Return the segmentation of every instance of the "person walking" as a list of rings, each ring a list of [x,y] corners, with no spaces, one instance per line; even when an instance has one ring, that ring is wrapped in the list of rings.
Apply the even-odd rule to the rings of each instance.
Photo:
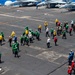
[[[57,34],[55,29],[53,32],[53,40],[54,38]]]
[[[56,27],[59,21],[58,19],[55,20],[56,25]]]
[[[45,31],[48,25],[48,22],[46,20],[44,23],[45,29]]]
[[[73,72],[74,75],[75,75],[75,61],[73,59],[71,65]]]
[[[69,31],[70,36],[72,36],[72,26],[71,28],[70,26]]]
[[[49,37],[49,28],[47,26],[46,31],[46,37]]]
[[[48,37],[47,42],[47,48],[50,48],[50,37]]]
[[[10,35],[8,40],[9,44],[10,48],[11,47],[12,41],[12,37]]]
[[[41,33],[42,26],[40,24],[38,27],[38,31]]]
[[[72,29],[74,25],[74,21],[72,20],[71,20],[71,25]]]
[[[55,46],[57,46],[57,37],[55,36],[54,38]]]
[[[69,65],[67,73],[70,75],[72,75],[72,67],[70,66]]]

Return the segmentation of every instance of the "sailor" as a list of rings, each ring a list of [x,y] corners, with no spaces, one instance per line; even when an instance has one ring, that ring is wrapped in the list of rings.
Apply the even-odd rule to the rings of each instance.
[[[28,35],[30,43],[32,43],[33,42],[32,37],[32,35],[30,31]]]
[[[56,27],[59,21],[58,19],[55,20],[56,25]]]
[[[47,42],[47,48],[50,48],[50,37],[48,37]]]
[[[39,42],[40,38],[40,34],[37,30],[35,33],[37,41],[38,40]]]
[[[44,23],[45,29],[45,31],[48,25],[48,22],[46,20]]]
[[[0,35],[0,44],[2,47],[2,40],[3,38],[1,34]]]
[[[3,39],[1,40],[5,41],[4,37],[4,33],[2,31],[1,34]]]
[[[41,30],[42,26],[40,24],[38,27],[38,30],[41,34]]]
[[[62,32],[62,39],[64,39],[65,38],[66,40],[66,31],[64,29]]]
[[[8,40],[9,44],[10,48],[11,47],[12,41],[12,37],[10,35]]]
[[[51,35],[52,37],[53,35],[53,31],[54,31],[52,27],[50,31]]]
[[[72,29],[74,25],[74,21],[72,20],[71,20],[71,25]]]
[[[55,35],[54,38],[55,46],[57,46],[57,37]]]
[[[57,34],[55,29],[53,32],[53,40],[54,38]]]
[[[46,37],[49,37],[49,28],[47,26],[46,31]]]

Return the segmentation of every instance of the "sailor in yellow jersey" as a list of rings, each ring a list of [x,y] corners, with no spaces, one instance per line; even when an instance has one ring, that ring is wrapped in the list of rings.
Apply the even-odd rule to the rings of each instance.
[[[48,22],[46,20],[44,23],[45,29],[45,31],[48,25]]]
[[[58,19],[55,20],[56,25],[56,27],[59,21]]]
[[[3,38],[1,34],[0,35],[0,44],[2,47],[2,42]]]
[[[42,26],[40,24],[38,27],[38,31],[41,33]]]

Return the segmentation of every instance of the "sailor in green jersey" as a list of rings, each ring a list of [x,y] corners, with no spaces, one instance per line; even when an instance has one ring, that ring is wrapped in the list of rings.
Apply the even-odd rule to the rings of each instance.
[[[29,47],[29,39],[27,35],[26,38],[26,43]]]
[[[53,36],[53,31],[54,31],[52,27],[50,31],[51,32],[51,36]]]
[[[4,33],[2,32],[1,31],[2,38],[3,36],[3,41],[5,41],[4,37]]]
[[[62,39],[65,38],[66,40],[66,31],[64,29],[62,32]]]
[[[16,43],[14,49],[13,47],[15,57],[18,57],[18,50],[17,45]]]
[[[17,43],[14,43],[13,41],[12,47],[13,55],[14,53],[15,57],[17,56],[18,58],[18,53],[19,51],[18,50]]]
[[[69,25],[67,23],[66,26],[66,32],[68,32]]]
[[[33,30],[30,31],[32,35],[32,40],[34,40],[34,36],[35,34]]]
[[[35,33],[37,41],[38,40],[39,42],[40,38],[40,34],[37,30]]]
[[[12,52],[14,55],[14,50],[15,44],[13,41],[12,46]]]
[[[19,42],[17,41],[16,43],[18,51],[20,51],[19,48]]]

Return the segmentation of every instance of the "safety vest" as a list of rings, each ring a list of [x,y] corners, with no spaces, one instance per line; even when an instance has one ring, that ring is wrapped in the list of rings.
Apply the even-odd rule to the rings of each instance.
[[[57,24],[58,20],[58,19],[56,19],[55,21]]]
[[[54,31],[53,34],[56,35],[56,31]]]
[[[3,35],[0,35],[0,39],[1,41],[3,37],[1,36]]]
[[[14,37],[15,36],[15,32],[13,31],[12,30],[11,36]]]
[[[40,25],[37,27],[41,29],[43,27]]]
[[[44,23],[44,26],[48,26],[48,22],[46,20]]]
[[[27,30],[26,29],[25,34],[28,35],[29,31]]]

